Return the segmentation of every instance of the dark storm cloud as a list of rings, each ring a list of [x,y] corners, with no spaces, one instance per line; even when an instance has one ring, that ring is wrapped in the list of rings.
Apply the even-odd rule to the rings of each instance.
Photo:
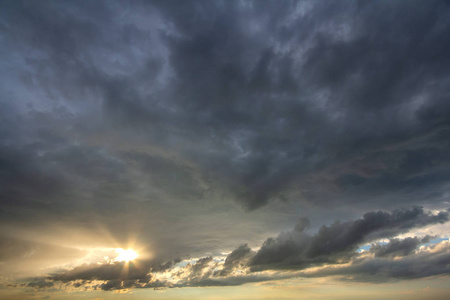
[[[419,238],[415,237],[414,238],[408,237],[402,240],[398,239],[392,239],[385,245],[377,244],[373,244],[369,250],[374,253],[376,257],[385,257],[406,256],[412,253],[418,246],[429,242],[431,238],[429,235],[423,238]]]
[[[1,228],[14,227],[34,228],[45,220],[58,220],[66,228],[81,224],[105,226],[121,244],[135,231],[142,244],[152,244],[152,255],[165,261],[181,256],[204,257],[247,242],[243,234],[268,237],[266,231],[279,232],[269,226],[285,221],[288,211],[293,220],[310,213],[309,219],[301,219],[293,230],[267,240],[255,255],[248,246],[241,246],[230,254],[220,269],[212,256],[187,267],[190,281],[179,283],[202,286],[260,280],[252,272],[246,280],[231,274],[240,268],[256,270],[302,269],[312,265],[352,260],[358,245],[381,238],[391,238],[410,229],[447,221],[448,212],[432,215],[419,208],[401,210],[416,205],[440,210],[448,205],[450,118],[450,4],[445,1],[252,1],[132,1],[59,2],[5,1],[0,2],[0,178]],[[174,266],[146,263],[143,270],[130,269],[131,279],[119,279],[122,263],[83,266],[52,277],[67,283],[79,280],[104,280],[103,290],[137,286],[158,287],[170,284],[148,277],[150,272],[163,272]],[[373,250],[381,266],[396,254],[410,256],[423,239],[394,240]],[[342,215],[353,220],[356,213],[379,210],[394,210],[368,213],[361,219],[325,225],[313,236],[305,230]],[[269,225],[252,223],[241,230],[241,222],[265,217],[273,218]],[[229,202],[251,213],[241,217]],[[433,264],[445,256],[423,256]],[[354,273],[362,272],[354,262]],[[362,270],[370,261],[361,261]],[[435,271],[445,273],[445,267]]]
[[[99,264],[88,265],[84,265],[77,267],[72,270],[56,275],[51,278],[53,280],[65,282],[80,280],[108,280],[119,279],[122,275],[126,262],[116,262],[115,263],[98,265]],[[128,275],[132,278],[145,276],[148,272],[148,268],[142,271],[137,269],[132,266],[131,271]]]
[[[436,202],[449,177],[448,142],[448,62],[450,9],[445,1],[430,1],[361,3],[303,2],[220,2],[199,1],[180,4],[175,2],[125,3],[98,2],[82,4],[74,2],[36,4],[36,2],[5,2],[2,17],[2,34],[6,40],[5,50],[18,50],[17,73],[21,80],[6,89],[26,88],[41,95],[36,99],[27,99],[37,110],[41,103],[60,106],[59,110],[41,112],[40,122],[32,111],[21,116],[27,127],[22,129],[17,119],[11,118],[6,125],[9,142],[2,144],[2,157],[12,168],[4,167],[5,199],[16,203],[22,201],[34,205],[34,199],[84,198],[95,194],[97,199],[110,197],[103,191],[114,188],[110,195],[126,195],[137,186],[113,166],[123,159],[121,153],[109,153],[113,160],[104,157],[105,144],[90,145],[88,141],[103,136],[108,143],[122,139],[140,142],[170,151],[198,167],[200,175],[173,169],[171,161],[163,162],[157,170],[163,177],[153,182],[166,194],[174,191],[173,197],[201,197],[206,187],[197,177],[201,177],[213,191],[212,195],[226,195],[250,209],[258,208],[272,199],[297,201],[300,191],[303,202],[364,201],[376,196],[388,206],[395,196],[397,206],[409,202],[419,204],[426,196],[428,203]],[[86,161],[86,154],[99,168],[99,173],[90,173],[89,182],[99,183],[77,196],[77,190],[85,187],[83,182],[66,174],[75,161]],[[165,172],[184,174],[180,183],[165,179]],[[135,19],[118,18],[120,10],[136,13]],[[58,171],[45,166],[46,160],[54,162]],[[21,174],[34,174],[32,180]],[[104,186],[104,178],[113,184]],[[131,165],[126,160],[121,169]]]
[[[177,98],[184,104],[183,108],[197,120],[199,115],[202,122],[224,139],[231,139],[237,146],[225,157],[218,157],[223,163],[215,161],[213,166],[226,178],[237,177],[239,181],[230,183],[238,200],[250,208],[258,207],[275,198],[291,187],[303,189],[312,199],[324,186],[327,178],[317,178],[311,187],[303,186],[303,181],[316,170],[337,165],[329,176],[330,184],[351,195],[363,190],[378,193],[414,190],[431,182],[440,185],[448,179],[446,151],[448,146],[442,137],[448,135],[447,122],[426,120],[421,117],[428,104],[438,101],[445,112],[449,109],[428,85],[445,79],[446,68],[442,65],[448,46],[446,19],[448,8],[444,3],[435,2],[425,5],[417,1],[412,5],[379,3],[360,5],[350,2],[339,5],[321,1],[307,12],[315,18],[296,18],[288,13],[296,6],[289,1],[272,8],[272,2],[253,3],[240,11],[230,3],[218,8],[211,4],[188,5],[185,15],[180,8],[165,7],[165,14],[178,17],[173,21],[179,25],[182,37],[171,44],[171,63],[184,95]],[[243,28],[250,30],[252,21],[256,30],[249,36]],[[306,47],[302,62],[295,56]],[[410,141],[420,135],[428,135],[421,141]],[[248,48],[241,49],[241,42],[245,37]],[[338,32],[320,27],[342,28]],[[286,21],[287,15],[295,19],[290,23]],[[430,157],[439,157],[436,165]],[[277,35],[283,31],[284,40]],[[189,15],[200,15],[195,20]]]
[[[203,271],[206,267],[208,265],[213,262],[213,258],[211,257],[200,258],[193,266],[192,264],[191,272],[191,276],[194,277],[202,276],[203,275]]]
[[[238,269],[241,269],[247,265],[248,261],[254,254],[252,250],[246,244],[240,246],[236,249],[231,252],[227,257],[223,265],[223,267],[217,274],[220,276],[224,276],[228,275],[231,271]]]
[[[124,289],[136,287],[159,287],[156,280],[151,281],[152,277],[152,273],[163,272],[171,268],[174,262],[170,261],[166,262],[162,262],[153,260],[137,260],[133,262],[115,262],[99,264],[87,264],[65,271],[54,274],[47,277],[46,286],[50,283],[55,282],[61,282],[66,284],[73,283],[75,287],[83,287],[91,283],[104,282],[100,284],[94,284],[94,289],[98,288],[102,290],[111,290]],[[165,287],[169,287],[166,283]]]
[[[282,233],[276,238],[268,238],[249,263],[253,271],[268,269],[302,269],[312,265],[327,263],[341,263],[349,260],[356,254],[356,250],[364,243],[379,239],[394,237],[415,228],[448,221],[448,211],[442,211],[435,215],[425,212],[421,207],[415,207],[409,210],[395,210],[390,213],[381,211],[366,213],[361,220],[342,222],[336,222],[328,226],[322,226],[316,235],[311,236],[305,233],[295,231]],[[406,255],[414,250],[419,245],[425,243],[425,239],[391,240],[386,246],[375,246],[373,250],[377,256],[387,256],[395,254],[401,254]]]
[[[367,282],[383,282],[414,279],[442,275],[448,275],[450,272],[449,264],[450,260],[449,248],[448,244],[444,245],[438,245],[431,251],[424,251],[409,255],[401,259],[394,260],[387,258],[368,258],[358,259],[354,261],[348,266],[336,269],[330,268],[325,268],[321,270],[307,274],[299,275],[309,277],[338,276],[343,280]]]
[[[173,287],[174,285],[168,282],[163,282],[156,278],[154,274],[162,273],[172,268],[177,261],[170,261],[164,262],[152,260],[138,260],[131,262],[107,262],[100,264],[87,264],[49,276],[47,279],[52,281],[66,283],[74,283],[81,287],[87,284],[98,281],[104,282],[96,286],[103,290],[108,290],[123,289],[135,287],[153,288],[162,287]],[[188,264],[185,268],[188,275],[184,286],[207,280],[212,276],[213,270],[212,266],[218,264],[214,262],[212,257],[199,258],[194,264]]]

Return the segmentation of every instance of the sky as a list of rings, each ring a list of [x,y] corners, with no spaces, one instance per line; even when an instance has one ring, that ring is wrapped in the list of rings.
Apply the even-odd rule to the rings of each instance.
[[[0,299],[409,299],[448,299],[450,290],[450,2],[434,0],[362,1],[215,1],[67,1],[2,1],[0,10]]]

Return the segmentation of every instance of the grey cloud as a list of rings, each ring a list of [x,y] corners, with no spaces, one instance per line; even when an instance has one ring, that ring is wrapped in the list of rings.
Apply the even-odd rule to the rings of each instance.
[[[374,176],[359,176],[346,169],[339,170],[332,182],[350,194],[369,188],[383,193],[415,187],[429,178],[437,184],[436,178],[446,179],[448,175],[431,162],[425,166],[416,165],[415,173],[420,173],[420,178],[411,181],[413,175],[404,162],[412,152],[407,149],[386,152],[385,147],[392,144],[392,140],[407,141],[411,136],[408,132],[412,127],[419,132],[427,132],[431,128],[420,122],[408,123],[397,106],[399,102],[406,108],[415,96],[427,91],[408,88],[418,80],[429,82],[441,76],[441,72],[433,72],[441,69],[439,57],[420,56],[419,51],[416,56],[398,57],[434,27],[437,2],[433,2],[424,12],[419,6],[389,7],[378,4],[357,6],[350,2],[341,6],[319,3],[311,11],[318,16],[330,16],[330,11],[337,12],[327,23],[349,27],[342,40],[334,37],[335,31],[316,32],[314,28],[321,19],[300,19],[284,31],[299,32],[303,40],[285,42],[288,49],[301,49],[300,42],[311,43],[312,47],[305,55],[306,64],[303,66],[293,59],[294,51],[281,54],[258,43],[258,34],[249,37],[257,46],[241,51],[234,51],[233,60],[238,60],[252,51],[259,51],[253,66],[241,64],[239,72],[233,72],[240,83],[227,89],[226,99],[221,100],[221,85],[228,82],[220,76],[227,66],[227,45],[220,47],[231,33],[238,41],[245,32],[237,31],[233,25],[223,28],[219,20],[226,19],[232,24],[239,24],[244,16],[257,22],[267,36],[273,34],[273,30],[265,27],[269,24],[276,28],[291,7],[286,4],[273,13],[266,23],[245,10],[231,16],[234,7],[230,5],[215,10],[209,5],[191,6],[188,10],[210,11],[193,22],[177,10],[179,20],[183,25],[182,32],[192,39],[181,38],[181,44],[172,45],[172,64],[180,81],[189,83],[184,87],[189,105],[183,107],[188,111],[201,111],[211,129],[222,128],[224,124],[230,124],[229,130],[216,132],[227,137],[240,136],[233,128],[239,126],[240,132],[247,132],[240,139],[241,147],[248,156],[238,161],[240,165],[233,169],[214,164],[227,177],[235,173],[246,184],[242,187],[230,181],[237,198],[250,208],[258,207],[277,197],[279,193],[297,182],[306,170],[319,168],[306,154],[313,151],[319,162],[334,152],[335,161],[326,161],[332,165],[360,153],[366,157],[356,169],[361,169],[373,154],[385,167],[378,169]],[[299,100],[320,91],[331,96],[323,100],[331,107],[325,111],[315,110],[309,102]],[[413,31],[414,22],[398,12],[406,9],[422,18],[427,26],[419,31]],[[446,35],[444,27],[439,27],[427,44],[427,49],[444,47],[440,40]],[[277,74],[288,74],[297,85],[296,89],[277,88]],[[416,154],[424,159],[430,152],[444,153],[423,143]],[[414,68],[418,57],[426,66],[425,75],[418,75]],[[384,24],[373,24],[383,18],[378,18],[387,8],[391,14]],[[396,39],[393,35],[403,36],[406,32],[411,36],[406,43]],[[329,114],[334,112],[346,116],[331,122]],[[358,15],[347,23],[340,18],[349,13]],[[312,30],[306,34],[297,28],[312,26]],[[390,26],[392,36],[384,34],[384,26]],[[283,71],[284,65],[291,66],[297,71]],[[379,57],[380,62],[374,62],[370,57]],[[271,101],[275,97],[280,106]],[[222,157],[228,162],[233,157]],[[166,14],[172,13],[170,5]],[[321,182],[313,183],[323,188]],[[362,109],[376,108],[367,112]],[[416,87],[426,89],[422,84]],[[354,126],[355,122],[364,125]],[[191,70],[197,73],[192,76]],[[301,189],[307,188],[300,184]]]
[[[406,256],[412,253],[418,246],[426,243],[430,241],[431,237],[427,236],[423,238],[419,238],[415,237],[414,238],[408,237],[404,239],[391,239],[386,245],[376,244],[372,244],[370,251],[374,253],[376,257],[390,257],[402,255],[400,256]]]
[[[228,266],[233,265],[240,261],[246,256],[251,253],[252,250],[246,244],[240,246],[236,249],[231,252],[227,257],[225,261],[224,266]]]
[[[59,272],[48,277],[49,282],[73,283],[80,287],[95,281],[104,281],[97,287],[103,290],[112,290],[132,288],[147,288],[172,287],[173,284],[155,278],[155,274],[162,273],[171,269],[179,260],[163,262],[155,260],[138,260],[131,262],[113,262],[98,264],[87,264],[76,267],[70,270]],[[211,277],[212,273],[211,263],[214,264],[212,257],[207,257],[197,260],[194,265],[189,264],[185,267],[189,273],[186,279],[186,284],[194,284]]]
[[[172,262],[167,262],[163,263],[155,260],[137,260],[133,262],[117,262],[98,264],[85,264],[69,270],[55,274],[48,278],[54,281],[71,282],[80,280],[89,282],[95,280],[111,281],[111,284],[115,282],[130,281],[138,282],[147,281],[151,278],[150,272],[160,272],[170,268],[172,266]]]
[[[278,275],[280,274],[274,275],[268,275],[260,274],[256,275],[252,274],[245,274],[247,275],[237,276],[220,277],[210,278],[206,278],[193,282],[186,284],[185,283],[176,285],[173,287],[184,287],[188,286],[193,287],[198,287],[231,286],[237,286],[242,285],[247,283],[262,282],[272,280],[291,278],[292,276],[286,274]]]
[[[43,288],[50,287],[54,286],[54,283],[49,281],[41,280],[37,281],[31,282],[27,284],[28,287],[39,288]]]
[[[223,265],[223,267],[218,273],[219,276],[226,276],[232,271],[236,269],[243,269],[247,265],[248,261],[254,254],[254,252],[249,248],[247,244],[240,246],[236,249],[231,252],[227,257]]]
[[[193,265],[192,264],[191,272],[191,276],[194,277],[203,276],[203,271],[207,266],[209,264],[214,261],[212,257],[205,257],[200,259]]]
[[[108,290],[119,289],[125,288],[125,284],[126,286],[128,282],[127,280],[126,283],[124,281],[116,280],[110,280],[100,285],[100,289],[104,290]]]
[[[417,204],[434,189],[439,192],[448,177],[447,139],[445,69],[443,62],[447,46],[446,17],[449,7],[438,1],[413,5],[377,3],[363,5],[353,1],[339,5],[326,2],[312,4],[307,18],[294,10],[302,3],[288,2],[274,6],[272,1],[244,6],[232,1],[223,5],[199,1],[181,6],[173,3],[117,4],[127,10],[150,14],[164,26],[148,21],[146,29],[131,20],[127,23],[117,22],[115,7],[108,2],[82,5],[78,3],[36,5],[30,2],[15,4],[9,2],[4,17],[5,35],[9,40],[8,47],[20,49],[21,54],[29,46],[39,50],[39,55],[24,58],[19,68],[30,78],[16,85],[42,93],[45,99],[34,100],[75,110],[71,130],[78,138],[80,151],[102,151],[106,147],[98,145],[93,149],[85,141],[89,134],[103,135],[107,128],[115,129],[110,138],[117,140],[134,136],[147,144],[169,150],[198,167],[201,176],[215,192],[211,195],[226,195],[251,210],[260,207],[275,199],[297,201],[299,193],[303,194],[302,201],[325,203],[332,201],[361,201],[361,191],[367,191],[383,199],[394,193],[402,204],[418,193],[412,201]],[[180,190],[175,196],[182,194],[197,197],[202,194],[202,184],[187,173],[186,180],[175,187],[166,181],[155,183],[164,191]],[[19,134],[36,138],[49,159],[54,155],[55,141],[31,131]],[[43,158],[21,154],[39,169],[36,175],[44,186],[53,180],[41,164]],[[10,186],[21,182],[40,199],[47,195],[7,172]],[[69,176],[55,192],[57,198],[65,197],[58,192],[71,185],[75,189],[83,184]],[[120,177],[115,193],[127,195],[133,184]],[[371,162],[379,163],[370,174],[364,171]],[[328,31],[326,27],[341,26],[343,32]],[[18,147],[17,140],[13,140],[13,148],[5,148],[7,153]],[[109,162],[101,167],[110,175]],[[331,169],[331,173],[325,178],[320,172]],[[93,181],[101,180],[101,174],[93,174]],[[62,117],[56,124],[70,124]],[[141,54],[131,54],[133,48],[141,50]],[[128,49],[117,41],[128,41]],[[62,142],[69,148],[74,146],[67,140]],[[53,125],[47,133],[56,135]],[[51,71],[42,76],[44,66]],[[110,155],[121,160],[120,154],[114,153]],[[425,138],[409,142],[418,135]],[[15,121],[9,127],[14,133]],[[85,195],[97,193],[89,189]],[[110,187],[100,186],[99,191]]]
[[[358,259],[354,261],[348,266],[335,269],[328,268],[307,274],[303,272],[300,276],[310,277],[339,276],[341,280],[350,281],[373,282],[384,282],[422,278],[441,275],[445,276],[450,273],[449,264],[450,258],[448,245],[438,245],[439,248],[432,251],[425,251],[415,254],[411,254],[399,260],[395,260],[388,258],[370,258]]]
[[[144,287],[145,288],[170,287],[167,283],[163,283],[158,280],[152,280],[152,273],[164,272],[173,266],[173,261],[162,262],[154,260],[137,260],[132,262],[117,262],[98,264],[88,264],[76,267],[72,269],[54,274],[47,277],[46,283],[61,282],[65,284],[73,283],[75,288],[79,288],[96,281],[103,281],[103,283],[93,286],[94,289],[98,288],[105,291]]]
[[[302,232],[306,230],[306,229],[310,227],[310,222],[308,218],[304,217],[302,218],[300,218],[298,222],[294,228],[294,231],[298,232]]]
[[[442,211],[435,215],[425,212],[421,207],[415,207],[409,210],[395,210],[390,213],[381,211],[366,213],[361,220],[342,222],[336,222],[331,225],[321,227],[316,235],[311,236],[304,233],[295,231],[282,233],[276,238],[268,238],[249,263],[253,271],[268,269],[301,269],[315,264],[334,263],[341,261],[348,261],[354,255],[357,248],[363,243],[378,239],[393,237],[417,227],[422,227],[433,224],[448,222],[448,211]],[[410,242],[420,243],[420,240],[405,240],[400,243],[395,240],[377,252],[378,254],[399,251],[408,252]]]
[[[155,257],[168,262],[179,256],[203,257],[247,242],[245,234],[258,242],[270,232],[277,232],[301,214],[322,220],[340,217],[351,219],[363,212],[384,209],[393,213],[373,212],[361,219],[322,227],[316,235],[307,234],[307,220],[302,218],[293,231],[268,240],[249,262],[253,269],[301,268],[314,264],[351,259],[353,250],[362,242],[391,237],[417,226],[448,220],[447,213],[432,217],[421,209],[397,210],[414,205],[439,209],[448,206],[450,109],[449,98],[450,6],[446,1],[335,1],[193,1],[180,3],[169,1],[132,1],[59,2],[5,1],[0,2],[0,179],[1,225],[34,228],[43,221],[57,220],[67,228],[80,224],[104,226],[120,244],[128,239],[130,232],[137,232],[143,244],[152,244]],[[227,275],[254,255],[245,245],[231,255],[222,270]],[[79,270],[85,279],[97,272],[117,274],[120,264],[92,270],[93,265]],[[111,289],[130,284],[99,276],[110,281],[102,288]],[[406,254],[414,242],[400,242]],[[78,277],[69,272],[66,280]],[[240,215],[241,208],[249,213]]]
[[[413,229],[448,221],[448,211],[442,211],[436,214],[427,213],[421,208],[415,207],[409,210],[395,210],[389,213],[380,211],[366,213],[363,218],[345,222],[336,222],[331,225],[321,227],[315,235],[309,235],[302,231],[295,230],[288,232],[283,232],[276,238],[268,238],[256,253],[244,243],[233,251],[222,261],[212,256],[200,258],[193,263],[179,264],[180,260],[163,262],[155,260],[138,260],[129,263],[119,262],[84,265],[49,276],[45,283],[54,282],[73,283],[79,287],[94,281],[104,281],[96,287],[103,290],[109,290],[133,288],[162,288],[216,286],[232,286],[255,282],[296,277],[323,277],[337,275],[351,280],[372,281],[419,278],[447,274],[449,269],[445,267],[447,256],[448,245],[444,242],[427,246],[420,251],[418,247],[430,242],[430,236],[399,239],[394,237],[386,244],[372,244],[369,251],[360,253],[356,250],[362,245],[378,239],[393,237]],[[321,266],[311,272],[307,269],[313,266]],[[300,221],[303,225],[307,223],[304,217]],[[434,267],[441,262],[445,266]],[[426,267],[427,262],[431,265]]]
[[[408,231],[413,228],[419,227],[423,227],[427,225],[448,222],[448,211],[442,211],[435,215],[426,212],[420,207],[415,207],[409,210],[395,210],[390,213],[381,211],[366,213],[362,219],[343,223],[336,223],[330,226],[321,227],[317,235],[313,237],[309,253],[313,255],[327,255],[334,252],[346,251],[356,246],[357,244],[370,239],[377,239],[391,237]]]
[[[104,283],[99,285],[99,289],[107,291],[114,290],[126,289],[131,288],[136,286],[136,281],[134,280],[119,280],[115,279],[117,280],[109,280]]]

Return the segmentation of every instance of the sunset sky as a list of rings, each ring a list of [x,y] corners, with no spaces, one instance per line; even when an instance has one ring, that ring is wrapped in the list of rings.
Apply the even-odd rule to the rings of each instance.
[[[429,0],[367,1],[162,1],[65,1],[28,1],[2,0],[0,8],[0,300],[69,299],[217,299],[450,299],[450,2]]]

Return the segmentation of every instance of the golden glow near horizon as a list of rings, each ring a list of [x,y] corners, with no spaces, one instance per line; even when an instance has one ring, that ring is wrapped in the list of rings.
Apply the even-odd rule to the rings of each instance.
[[[131,249],[127,249],[127,250],[120,248],[115,249],[115,250],[118,255],[114,260],[117,261],[123,261],[127,262],[131,261],[135,259],[139,256],[137,252]]]

